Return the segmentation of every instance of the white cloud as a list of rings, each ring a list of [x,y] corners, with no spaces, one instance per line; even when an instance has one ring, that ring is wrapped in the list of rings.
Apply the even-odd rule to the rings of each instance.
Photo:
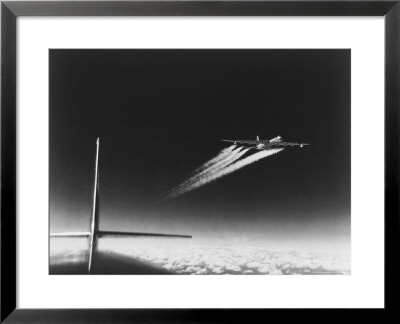
[[[272,275],[281,274],[350,274],[350,256],[343,254],[334,254],[330,252],[310,252],[287,250],[272,250],[261,246],[255,247],[228,246],[199,244],[188,244],[184,245],[180,242],[173,241],[160,243],[160,241],[152,242],[151,240],[133,244],[121,244],[115,245],[117,241],[110,240],[102,240],[100,248],[104,250],[118,251],[133,258],[148,262],[177,273],[184,274],[268,274]]]

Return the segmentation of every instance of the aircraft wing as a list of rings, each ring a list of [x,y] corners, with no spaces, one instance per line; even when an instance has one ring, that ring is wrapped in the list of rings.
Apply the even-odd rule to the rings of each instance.
[[[105,237],[103,236],[114,237],[125,237],[129,236],[134,237],[140,237],[138,236],[145,237],[166,237],[187,238],[192,238],[192,236],[188,235],[169,234],[151,233],[133,232],[129,232],[109,231],[99,231],[98,233],[99,237]]]
[[[62,232],[58,233],[50,233],[50,237],[89,237],[90,233],[88,232]]]
[[[281,142],[276,144],[279,144],[277,145],[284,146],[300,146],[302,147],[310,144],[306,143],[295,143],[285,142]]]
[[[255,145],[260,144],[260,141],[254,140],[221,140],[221,141],[234,143],[237,144],[242,144]],[[262,141],[261,142],[262,144]]]

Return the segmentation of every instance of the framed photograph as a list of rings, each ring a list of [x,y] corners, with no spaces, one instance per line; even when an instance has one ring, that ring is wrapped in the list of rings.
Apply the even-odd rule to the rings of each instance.
[[[399,157],[399,27],[400,4],[396,1],[203,1],[126,1],[122,2],[38,1],[3,1],[1,5],[1,189],[1,321],[10,322],[232,322],[265,315],[271,310],[320,309],[377,309],[376,317],[395,306],[391,295],[398,283],[393,263],[399,247],[398,173]]]

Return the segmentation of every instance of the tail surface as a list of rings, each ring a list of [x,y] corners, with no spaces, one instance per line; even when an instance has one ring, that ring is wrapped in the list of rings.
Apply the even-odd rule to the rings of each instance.
[[[50,237],[87,237],[89,241],[89,248],[88,271],[89,275],[93,269],[93,262],[97,248],[97,242],[99,237],[118,237],[122,238],[129,237],[144,237],[187,238],[193,238],[189,235],[158,233],[132,232],[108,231],[99,231],[99,224],[100,206],[99,201],[99,153],[100,141],[97,137],[96,147],[95,168],[92,202],[92,208],[90,226],[89,232],[70,232],[50,233]]]
[[[99,151],[100,141],[97,137],[96,147],[95,170],[94,182],[93,193],[93,200],[92,211],[90,231],[89,242],[89,251],[88,272],[90,273],[93,260],[93,255],[95,252],[97,244],[97,235],[99,224]]]

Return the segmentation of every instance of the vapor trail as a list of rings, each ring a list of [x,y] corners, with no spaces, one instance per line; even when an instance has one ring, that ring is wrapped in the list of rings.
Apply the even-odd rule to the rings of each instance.
[[[233,162],[239,158],[242,154],[239,157],[238,155],[242,149],[242,147],[238,147],[238,148],[228,153],[225,157],[221,159],[217,162],[204,169],[191,177],[187,180],[182,183],[178,186],[171,190],[170,194],[181,189],[182,188],[187,186],[196,181],[205,174],[211,171],[227,165]]]
[[[208,183],[209,182],[213,181],[215,175],[223,171],[226,167],[230,167],[235,161],[239,159],[249,151],[249,148],[243,149],[245,150],[235,152],[235,154],[221,163],[216,167],[210,168],[201,174],[197,176],[193,179],[190,179],[180,186],[171,192],[169,196],[172,198],[183,194]]]
[[[226,165],[236,160],[236,157],[240,152],[243,148],[244,147],[239,147],[230,152],[224,157],[218,161],[210,165],[199,172],[198,172],[186,181],[183,183],[186,184],[196,180],[198,178],[207,173],[224,165]]]
[[[193,171],[192,174],[196,174],[202,171],[221,160],[227,156],[229,155],[229,153],[233,151],[236,147],[236,145],[233,145],[226,148],[219,152],[216,156],[205,163],[204,164]]]
[[[278,153],[285,149],[284,148],[280,148],[278,149],[272,149],[264,150],[262,151],[249,156],[228,166],[227,168],[223,169],[220,173],[216,174],[214,179],[212,180],[215,180],[222,177],[234,172],[244,167],[260,160],[267,157]]]
[[[236,171],[246,166],[262,159],[280,152],[284,149],[283,148],[275,149],[265,150],[251,155],[243,159],[231,164],[226,167],[217,169],[212,172],[206,174],[202,177],[196,182],[191,184],[191,185],[174,192],[172,198],[183,194],[198,188],[204,185],[212,182],[227,175]]]
[[[243,147],[240,147],[239,149],[232,152],[232,154],[222,161],[219,162],[215,164],[211,167],[196,175],[190,179],[186,182],[186,186],[188,183],[189,185],[196,182],[200,179],[207,176],[208,174],[212,174],[224,168],[229,165],[238,160],[247,153],[250,149],[248,148],[243,149]]]

